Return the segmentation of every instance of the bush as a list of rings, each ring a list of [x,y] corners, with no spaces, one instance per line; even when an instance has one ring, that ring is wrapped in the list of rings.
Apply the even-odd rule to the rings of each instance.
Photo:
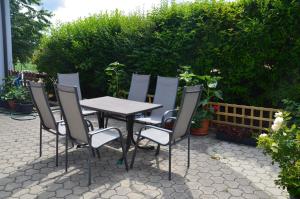
[[[258,147],[262,148],[266,154],[270,155],[274,164],[275,161],[279,164],[280,170],[278,178],[275,183],[280,186],[287,189],[291,196],[295,198],[300,198],[300,133],[299,123],[296,122],[299,116],[299,107],[296,103],[294,107],[295,107],[297,111],[291,112],[286,112],[291,106],[291,104],[284,103],[289,107],[286,107],[284,112],[279,112],[275,114],[276,118],[268,134],[261,134],[258,139]]]
[[[229,103],[234,103],[261,106],[278,106],[282,97],[300,101],[300,30],[300,5],[299,1],[265,0],[241,0],[234,2],[210,1],[197,1],[193,3],[186,3],[167,5],[165,4],[155,9],[146,16],[135,14],[126,17],[118,12],[110,14],[101,14],[66,24],[52,30],[50,34],[44,37],[33,58],[39,70],[56,77],[56,72],[70,72],[79,71],[84,93],[87,97],[104,95],[108,92],[104,69],[110,63],[118,61],[126,66],[125,70],[127,74],[134,72],[165,76],[177,76],[180,65],[191,65],[194,71],[200,75],[206,74],[215,69],[219,70],[223,79],[219,87],[224,93],[224,100]],[[150,84],[155,85],[155,78]],[[152,93],[155,88],[151,87]]]

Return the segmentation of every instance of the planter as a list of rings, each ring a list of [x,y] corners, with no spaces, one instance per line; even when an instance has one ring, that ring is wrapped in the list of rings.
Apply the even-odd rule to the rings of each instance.
[[[191,134],[197,136],[203,136],[208,135],[209,124],[209,120],[203,120],[201,123],[201,128],[191,128]]]
[[[16,111],[24,114],[28,114],[32,113],[33,108],[33,104],[31,103],[17,103],[16,106]]]
[[[175,122],[171,121],[166,123],[165,124],[164,128],[167,129],[172,130],[174,125],[174,123]]]
[[[253,132],[250,130],[246,128],[238,127],[227,125],[217,125],[216,137],[217,139],[235,143],[248,145],[251,146],[256,146],[257,144],[257,139],[255,138],[253,138]]]
[[[0,99],[0,108],[7,108],[8,104],[7,105],[7,101],[3,100]]]
[[[8,100],[7,102],[9,107],[11,110],[15,110],[16,108],[16,102],[13,100]]]

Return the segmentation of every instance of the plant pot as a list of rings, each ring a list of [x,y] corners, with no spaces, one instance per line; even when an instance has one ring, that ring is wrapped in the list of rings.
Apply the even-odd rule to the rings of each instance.
[[[168,122],[166,122],[164,126],[165,130],[166,129],[172,130],[174,125],[174,122],[172,121]]]
[[[220,124],[215,127],[217,127],[216,136],[217,139],[235,143],[248,145],[251,146],[256,146],[257,144],[257,139],[253,137],[252,131],[251,130],[246,128],[233,126],[229,125]]]
[[[16,106],[16,111],[24,114],[28,114],[32,113],[33,108],[33,104],[31,103],[17,103]]]
[[[6,108],[7,106],[7,102],[4,100],[0,99],[0,108]]]
[[[203,136],[208,135],[209,124],[209,120],[203,120],[201,123],[201,128],[191,128],[191,134],[197,136]]]
[[[15,110],[16,108],[16,102],[13,100],[8,100],[7,102],[9,107],[11,110]]]

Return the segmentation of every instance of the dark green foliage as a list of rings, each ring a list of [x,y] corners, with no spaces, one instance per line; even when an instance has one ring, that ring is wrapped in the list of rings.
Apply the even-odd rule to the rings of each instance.
[[[43,9],[37,9],[36,7],[40,6],[42,0],[10,0],[11,17],[12,33],[13,59],[16,64],[19,60],[22,64],[23,63],[27,62],[29,57],[31,57],[35,47],[38,45],[39,41],[42,36],[42,31],[46,29],[50,24],[49,18],[52,14],[48,11]]]
[[[220,88],[223,92],[224,101],[229,103],[248,104],[262,106],[278,106],[283,98],[287,98],[300,101],[300,4],[298,0],[241,0],[234,2],[210,1],[198,1],[194,3],[163,5],[146,16],[138,15],[124,16],[117,12],[110,15],[104,14],[90,17],[86,19],[63,25],[56,29],[52,30],[50,35],[45,37],[35,55],[35,61],[38,66],[38,70],[46,72],[53,76],[58,72],[68,72],[79,71],[84,89],[85,94],[89,96],[97,96],[107,94],[107,82],[104,70],[106,66],[116,60],[126,65],[125,70],[128,74],[134,72],[165,76],[178,76],[178,67],[184,65],[191,65],[194,71],[200,75],[208,74],[212,69],[219,69],[223,78],[220,84]],[[151,85],[155,85],[154,78]]]

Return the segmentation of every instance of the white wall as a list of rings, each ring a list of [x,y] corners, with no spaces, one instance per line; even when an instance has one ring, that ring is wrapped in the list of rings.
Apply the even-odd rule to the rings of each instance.
[[[3,21],[2,17],[2,13],[1,4],[0,6],[0,86],[2,83],[2,81],[4,77],[4,56],[3,41],[3,32],[2,19]],[[0,4],[4,3],[1,1],[0,1]]]
[[[11,32],[10,12],[9,9],[9,0],[0,0],[0,79],[0,84],[2,84],[2,81],[5,75],[5,67],[9,68],[7,69],[13,69],[12,52]],[[2,8],[4,8],[4,12],[5,16],[3,19],[3,9],[1,9]],[[6,36],[6,42],[4,42],[4,36]],[[6,55],[4,49],[4,48],[6,44]],[[5,63],[5,58],[6,56],[7,63]],[[3,27],[3,26],[5,23],[5,31]]]
[[[8,66],[7,66],[9,70],[12,70],[13,68],[12,50],[12,45],[11,30],[11,26],[10,9],[9,0],[4,0],[5,11],[6,17],[6,29],[7,45],[7,54]]]

